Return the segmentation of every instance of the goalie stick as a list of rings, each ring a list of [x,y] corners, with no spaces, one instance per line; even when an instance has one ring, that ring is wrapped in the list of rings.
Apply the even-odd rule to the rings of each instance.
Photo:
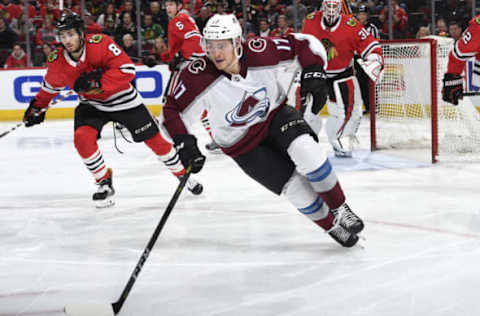
[[[64,307],[65,314],[71,316],[113,316],[119,313],[141,271],[160,234],[182,191],[190,175],[192,166],[190,164],[186,169],[185,175],[183,176],[162,217],[142,254],[139,259],[128,281],[117,301],[110,304],[91,304],[87,305],[83,304],[70,304]]]
[[[71,90],[66,93],[66,94],[61,96],[50,104],[50,105],[44,108],[42,108],[40,113],[39,114],[46,112],[50,107],[64,100],[68,97],[73,94],[73,90]],[[0,134],[0,138],[1,138],[7,135],[25,124],[25,122],[23,121],[19,123],[5,131]]]

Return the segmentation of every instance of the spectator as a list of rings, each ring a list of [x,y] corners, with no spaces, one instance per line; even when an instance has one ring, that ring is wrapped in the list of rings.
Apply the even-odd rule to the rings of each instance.
[[[39,28],[35,37],[35,44],[39,46],[43,45],[43,43],[56,43],[56,29],[54,25],[53,26],[53,21],[50,15],[46,15],[45,17],[43,26],[40,29]]]
[[[166,45],[165,40],[161,37],[157,37],[155,40],[154,45],[150,51],[149,54],[148,58],[155,60],[157,64],[163,62],[160,57],[160,55],[168,50],[168,46]]]
[[[35,60],[34,65],[40,67],[46,67],[47,65],[47,59],[50,54],[54,51],[54,48],[50,45],[47,43],[42,44],[41,53],[37,54],[35,54]]]
[[[269,0],[267,5],[264,7],[262,15],[268,21],[272,22],[277,21],[278,16],[282,14],[285,14],[285,9],[284,5],[278,3],[278,0]]]
[[[449,22],[449,34],[455,41],[459,39],[462,35],[462,31],[461,22],[455,21],[456,20]]]
[[[7,23],[7,20],[3,18],[0,18],[0,49],[11,49],[16,42],[17,40],[17,36],[15,32],[11,29]]]
[[[247,39],[248,38],[255,37],[255,30],[253,24],[247,21],[248,22],[245,22],[245,21],[241,13],[237,13],[237,17],[240,25],[242,29],[243,37]],[[245,27],[245,23],[246,23],[246,29]],[[246,30],[246,34],[245,32],[245,28]]]
[[[123,21],[123,17],[125,14],[129,14],[131,19],[135,24],[136,22],[136,12],[132,0],[125,0],[123,7],[123,9],[121,12],[119,17],[120,21]]]
[[[0,6],[0,10],[6,11],[6,15],[4,15],[4,18],[6,18],[9,24],[14,18],[18,18],[21,12],[21,8],[17,4],[13,3],[12,4],[10,0],[1,0]]]
[[[35,8],[32,4],[28,3],[28,17],[30,18],[34,18],[36,15],[37,17],[37,12]],[[20,12],[23,13],[25,12],[25,4],[26,0],[20,0],[19,2]],[[20,16],[15,17],[18,19],[19,17]]]
[[[199,15],[196,19],[195,17],[195,21],[200,32],[201,33],[203,34],[203,29],[207,22],[211,16],[211,9],[209,5],[204,5],[200,8]]]
[[[81,13],[81,8],[79,4],[74,0],[65,0],[64,3],[64,11],[67,13],[73,13],[71,12],[78,14],[80,17]]]
[[[406,34],[408,18],[406,11],[398,5],[397,0],[392,0],[392,4],[393,12],[392,16],[393,20],[393,37],[397,39],[400,38],[405,38]],[[382,10],[379,15],[379,20],[382,24],[382,33],[388,36],[389,32],[389,13],[388,15],[389,9],[386,5]]]
[[[294,32],[294,30],[292,28],[288,26],[286,16],[284,15],[279,15],[277,19],[277,23],[278,27],[273,30],[272,31],[270,36],[280,37],[283,36],[287,35]]]
[[[17,41],[20,42],[24,42],[26,41],[26,37],[25,28],[26,27],[29,33],[30,39],[33,40],[36,30],[35,26],[33,24],[30,19],[29,20],[23,11],[19,16],[18,19],[13,19],[11,23],[10,22],[10,27],[17,35]]]
[[[28,65],[27,57],[24,50],[22,48],[18,43],[13,46],[13,50],[11,54],[7,59],[5,63],[4,68],[16,68],[27,67]]]
[[[136,26],[132,20],[130,13],[126,12],[125,11],[122,17],[121,23],[116,29],[115,41],[119,44],[120,44],[124,41],[122,39],[125,34],[131,34],[134,38],[135,39],[137,31]]]
[[[154,24],[153,22],[152,15],[150,14],[145,14],[144,17],[144,26],[142,32],[143,41],[145,41],[145,42],[153,45],[156,38],[165,36],[165,32],[159,24]]]
[[[115,22],[113,18],[114,17],[107,17],[105,24],[101,32],[113,38],[115,38],[116,32]]]
[[[221,2],[218,2],[215,8],[217,14],[226,14],[226,6],[227,6],[223,1],[219,1]]]
[[[153,1],[151,2],[150,3],[150,12],[152,16],[152,20],[154,24],[158,24],[162,27],[163,31],[168,29],[168,22],[169,20],[165,10],[160,10],[160,5],[158,1]],[[166,38],[166,34],[165,33],[164,39]]]
[[[86,1],[86,9],[92,16],[93,17],[97,17],[101,14],[105,12],[105,5],[104,1],[100,0],[88,0],[90,1]]]
[[[109,3],[106,5],[105,12],[101,14],[100,14],[97,20],[97,22],[103,29],[105,26],[105,22],[107,18],[112,18],[112,19],[114,22],[114,26],[116,26],[118,25],[120,21],[118,15],[115,11],[115,7],[113,3]]]
[[[446,22],[443,18],[441,18],[437,20],[436,25],[436,35],[443,36],[447,36],[448,32],[448,30]]]
[[[134,39],[132,35],[128,33],[124,35],[123,34],[121,47],[130,58],[134,59],[134,61],[138,61],[138,56],[139,58],[137,47],[135,47],[134,43]]]
[[[308,10],[306,6],[303,4],[301,0],[293,0],[296,1],[297,9],[297,19],[295,24],[294,17],[294,8],[293,4],[288,6],[286,9],[286,14],[285,14],[290,25],[294,26],[296,25],[299,31],[302,27],[302,22],[306,16]]]
[[[85,22],[85,33],[88,34],[97,34],[102,32],[102,27],[98,24],[97,24],[92,16],[88,11],[87,13],[86,11],[84,20]]]
[[[416,38],[419,39],[426,37],[431,35],[430,28],[427,26],[420,26],[416,34]]]
[[[55,21],[59,19],[61,13],[59,9],[56,5],[54,0],[46,0],[46,3],[41,6],[40,9],[40,15],[45,21],[46,16],[49,16],[52,21]]]
[[[270,26],[267,20],[263,18],[262,18],[260,19],[259,20],[259,27],[258,36],[263,37],[269,37],[271,32],[270,27]]]

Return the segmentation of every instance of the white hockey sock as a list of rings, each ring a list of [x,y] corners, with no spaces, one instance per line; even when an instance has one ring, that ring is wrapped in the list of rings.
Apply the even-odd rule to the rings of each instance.
[[[103,178],[104,178],[107,173],[107,169],[101,151],[98,149],[89,157],[82,160],[93,175],[96,181],[98,182]]]
[[[175,147],[172,146],[170,151],[167,154],[163,155],[158,155],[159,160],[163,162],[172,173],[177,177],[183,175],[185,170],[180,160],[180,158],[175,148]]]

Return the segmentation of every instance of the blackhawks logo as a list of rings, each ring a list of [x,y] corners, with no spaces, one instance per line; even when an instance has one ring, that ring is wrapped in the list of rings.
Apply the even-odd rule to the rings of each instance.
[[[310,20],[314,19],[314,17],[315,13],[313,12],[309,14],[306,16],[306,19]]]
[[[57,51],[55,51],[57,50],[53,51],[48,55],[47,60],[50,63],[54,62],[58,57]]]
[[[357,21],[353,18],[349,18],[351,19],[347,20],[346,24],[351,27],[355,27],[357,25]]]
[[[335,47],[335,46],[329,39],[325,38],[321,40],[321,42],[325,48],[325,49],[327,53],[327,60],[329,61],[338,56],[338,52]]]
[[[98,34],[94,35],[87,41],[90,43],[97,44],[101,42],[103,38],[103,36]]]
[[[475,22],[478,24],[480,24],[480,16],[478,16],[475,18]]]

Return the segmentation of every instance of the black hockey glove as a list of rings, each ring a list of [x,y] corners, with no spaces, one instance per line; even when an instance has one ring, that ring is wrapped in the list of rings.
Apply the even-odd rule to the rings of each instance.
[[[168,67],[169,65],[169,70],[172,72],[178,71],[181,63],[185,61],[186,60],[182,57],[184,56],[176,56],[169,62]]]
[[[191,163],[192,169],[192,173],[198,173],[202,169],[205,162],[206,158],[199,150],[197,144],[197,140],[195,136],[190,134],[182,134],[174,137],[174,143],[180,157],[180,159],[184,167],[187,168]]]
[[[157,60],[153,57],[152,56],[148,56],[143,59],[143,63],[147,66],[151,68],[157,65],[158,64]]]
[[[36,98],[32,99],[29,105],[24,114],[23,120],[25,124],[26,127],[30,127],[34,125],[42,123],[44,121],[46,112],[40,107],[35,106],[35,99]]]
[[[458,106],[458,100],[463,98],[463,78],[459,75],[449,73],[445,73],[443,80],[442,99],[447,102],[451,103]]]
[[[101,83],[102,71],[99,69],[89,72],[82,73],[76,80],[74,84],[73,90],[78,93],[83,93],[88,92],[92,90],[100,90],[101,86]]]
[[[311,94],[313,98],[312,113],[318,114],[325,104],[326,102],[328,93],[327,78],[325,71],[322,65],[312,65],[305,67],[302,71],[300,85],[301,85],[300,94],[301,101],[300,112],[304,115],[307,105],[307,95]]]

